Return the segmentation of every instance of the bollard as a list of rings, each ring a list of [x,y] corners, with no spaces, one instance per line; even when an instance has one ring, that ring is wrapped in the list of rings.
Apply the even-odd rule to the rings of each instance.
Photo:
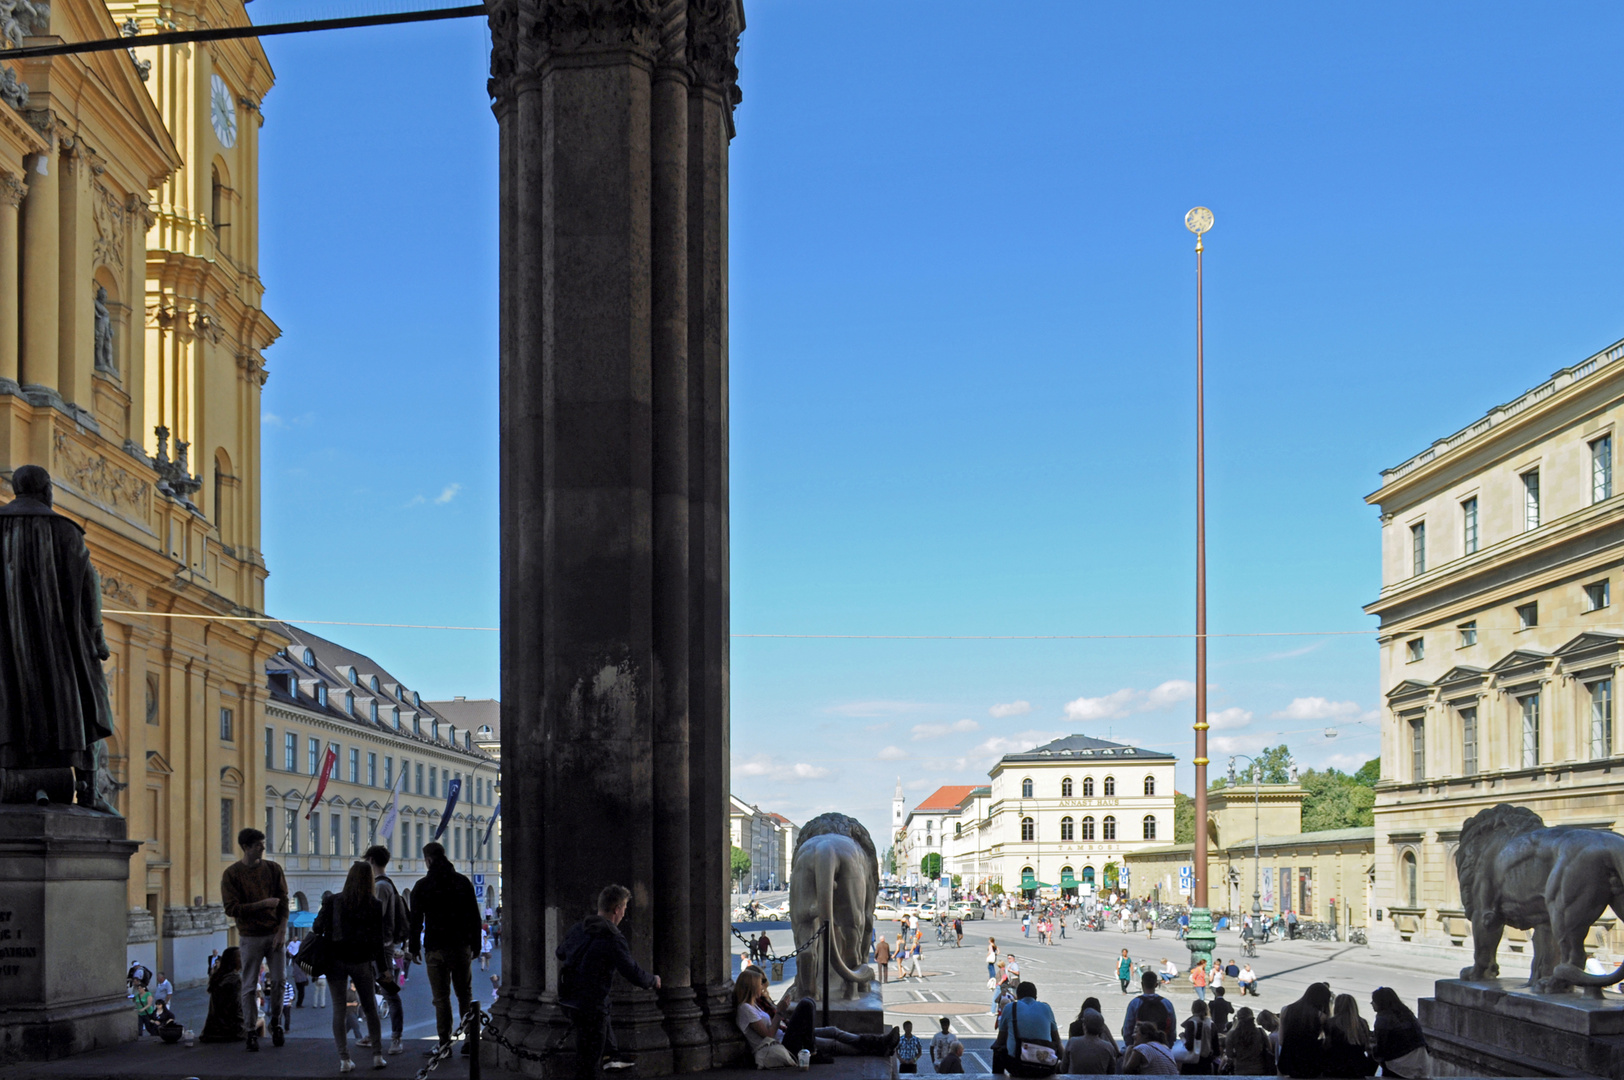
[[[476,1001],[471,1008],[471,1022],[468,1027],[466,1034],[469,1050],[469,1074],[470,1080],[480,1080],[481,1076],[480,1045],[480,1032],[483,1019],[482,1008]]]
[[[832,924],[827,920],[824,925],[822,986],[823,992],[822,1019],[822,1026],[826,1027],[830,1026],[829,1017],[831,943],[832,937]]]

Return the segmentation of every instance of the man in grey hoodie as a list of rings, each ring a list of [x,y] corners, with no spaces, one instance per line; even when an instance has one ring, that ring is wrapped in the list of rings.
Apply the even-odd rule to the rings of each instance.
[[[628,942],[619,929],[631,895],[628,889],[611,883],[599,893],[597,911],[570,928],[555,953],[561,963],[559,1003],[570,1018],[576,1035],[575,1076],[581,1080],[601,1080],[603,1055],[609,1028],[609,996],[616,971],[638,988],[658,990],[661,985],[659,977],[644,970],[632,957]]]

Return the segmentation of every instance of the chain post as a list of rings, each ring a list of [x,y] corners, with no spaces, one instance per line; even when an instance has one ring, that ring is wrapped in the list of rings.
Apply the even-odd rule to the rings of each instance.
[[[470,1061],[469,1068],[469,1080],[481,1080],[480,1041],[481,1022],[483,1010],[480,1004],[475,1000],[465,1022]]]

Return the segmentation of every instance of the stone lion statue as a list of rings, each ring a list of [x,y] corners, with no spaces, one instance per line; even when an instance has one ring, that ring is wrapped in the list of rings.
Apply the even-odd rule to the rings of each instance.
[[[1584,940],[1590,928],[1609,907],[1624,918],[1624,837],[1613,832],[1581,827],[1545,827],[1541,816],[1524,807],[1503,803],[1474,815],[1464,823],[1455,857],[1464,910],[1472,926],[1475,963],[1461,971],[1461,979],[1484,979],[1498,976],[1497,951],[1505,926],[1532,931],[1533,951],[1529,984],[1536,992],[1555,993],[1579,986],[1595,997],[1602,987],[1624,981],[1624,965],[1608,976],[1586,974]]]
[[[865,992],[876,973],[865,963],[879,886],[878,855],[868,831],[855,819],[839,813],[826,813],[808,821],[798,836],[791,867],[789,912],[797,950],[801,950],[825,924],[832,923],[831,976],[837,978],[842,988],[841,996],[848,999]],[[822,998],[823,943],[821,939],[797,957],[796,997]]]

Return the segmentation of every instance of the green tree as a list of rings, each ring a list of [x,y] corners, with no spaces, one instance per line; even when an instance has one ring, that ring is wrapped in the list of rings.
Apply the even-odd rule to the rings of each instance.
[[[749,873],[752,864],[750,855],[746,851],[734,845],[731,849],[731,867],[734,880],[741,883]]]
[[[988,891],[990,895],[1001,895],[1005,892],[1003,886],[999,883],[990,883],[988,887]]]
[[[958,889],[962,887],[962,875],[956,874],[951,876],[951,884],[954,889]]]
[[[1311,769],[1301,772],[1299,782],[1305,792],[1302,815],[1302,828],[1304,832],[1373,826],[1374,788],[1359,779],[1366,769],[1352,776],[1332,768],[1321,772]]]
[[[1369,760],[1358,770],[1353,775],[1353,780],[1366,787],[1373,788],[1380,779],[1380,758],[1376,757]]]
[[[1175,791],[1175,824],[1174,843],[1194,843],[1195,837],[1195,817],[1194,800],[1188,795]]]
[[[928,881],[935,881],[940,875],[942,858],[938,852],[925,855],[921,862],[921,877]]]
[[[886,873],[895,875],[896,871],[895,846],[887,848],[884,853],[883,860],[883,865]]]
[[[1114,862],[1107,862],[1103,868],[1103,875],[1104,888],[1107,890],[1113,890],[1117,888],[1118,876],[1118,864]]]

